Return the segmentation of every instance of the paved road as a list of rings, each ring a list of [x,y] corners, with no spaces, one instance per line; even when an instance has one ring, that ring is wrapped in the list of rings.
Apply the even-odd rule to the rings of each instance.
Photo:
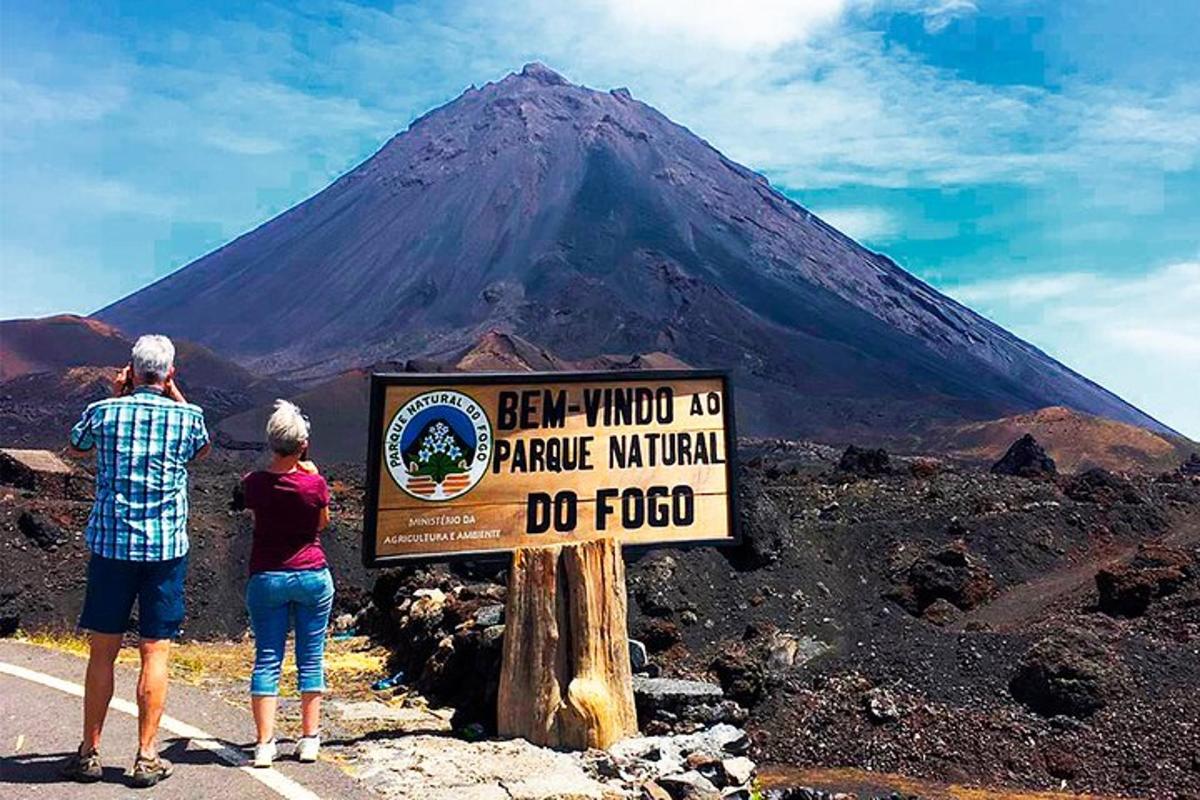
[[[116,695],[108,717],[102,749],[106,768],[103,782],[83,786],[61,781],[57,773],[64,757],[78,745],[81,722],[81,694],[84,660],[68,654],[11,641],[0,641],[0,800],[60,800],[144,797],[163,798],[236,798],[274,800],[353,800],[370,796],[331,763],[301,764],[291,759],[289,746],[280,745],[285,757],[271,770],[256,770],[246,765],[243,747],[254,737],[250,713],[191,686],[171,685],[159,742],[165,756],[176,765],[175,775],[150,791],[129,788],[125,775],[136,751],[136,718],[135,694],[136,670],[118,665]]]

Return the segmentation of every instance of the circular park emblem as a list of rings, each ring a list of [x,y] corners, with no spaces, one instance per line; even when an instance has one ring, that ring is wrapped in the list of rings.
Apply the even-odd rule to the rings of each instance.
[[[482,479],[489,466],[492,449],[492,431],[490,422],[482,406],[468,395],[452,390],[437,390],[418,395],[407,401],[394,415],[385,433],[384,456],[389,474],[399,488],[414,498],[433,502],[450,500],[466,494]]]

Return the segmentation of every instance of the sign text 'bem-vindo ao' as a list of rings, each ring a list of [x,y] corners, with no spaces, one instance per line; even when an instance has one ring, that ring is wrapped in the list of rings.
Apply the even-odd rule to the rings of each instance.
[[[521,547],[579,542],[608,537],[633,546],[728,543],[737,539],[732,504],[734,441],[730,387],[727,375],[716,371],[677,370],[599,373],[372,375],[364,560],[369,566],[410,558],[440,559],[506,552]]]

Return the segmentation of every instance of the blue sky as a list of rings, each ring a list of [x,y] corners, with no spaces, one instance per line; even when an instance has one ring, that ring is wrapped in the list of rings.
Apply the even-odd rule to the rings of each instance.
[[[1200,4],[1194,0],[1025,2],[1021,0],[765,0],[731,3],[708,0],[532,0],[382,3],[66,3],[1,1],[0,21],[0,318],[94,310],[185,264],[322,188],[428,109],[537,58],[578,82],[603,89],[623,85],[842,229],[1175,427],[1200,439],[1200,58],[1193,33],[1200,28]]]

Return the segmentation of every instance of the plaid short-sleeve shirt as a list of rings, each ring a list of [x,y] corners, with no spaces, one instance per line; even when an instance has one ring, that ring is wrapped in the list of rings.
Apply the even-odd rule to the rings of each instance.
[[[90,551],[108,558],[140,562],[161,561],[181,557],[188,552],[187,524],[188,502],[186,465],[210,441],[199,406],[175,402],[151,387],[140,387],[131,395],[103,400],[90,404],[70,433],[71,445],[80,450],[96,450],[95,499],[85,535]]]

